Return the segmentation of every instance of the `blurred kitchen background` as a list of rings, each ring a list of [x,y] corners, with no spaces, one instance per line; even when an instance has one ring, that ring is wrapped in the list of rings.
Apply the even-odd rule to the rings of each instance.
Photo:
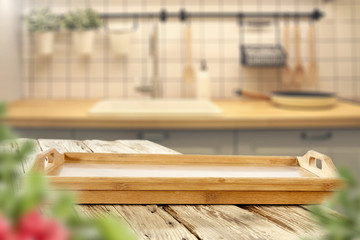
[[[10,101],[20,99],[54,99],[151,98],[145,86],[153,86],[155,58],[149,54],[154,46],[149,42],[156,29],[158,55],[155,60],[158,67],[157,80],[160,84],[161,94],[157,97],[177,99],[187,97],[187,81],[184,81],[184,68],[187,62],[187,29],[191,28],[192,65],[196,73],[201,69],[201,61],[206,62],[207,75],[210,92],[207,97],[213,99],[237,99],[236,90],[245,89],[265,94],[278,90],[290,89],[335,92],[340,99],[360,100],[360,1],[355,0],[187,0],[26,0],[1,0],[0,16],[1,64],[0,99]],[[297,127],[262,127],[223,129],[219,127],[180,129],[157,126],[155,130],[150,127],[143,129],[124,129],[60,127],[52,128],[48,126],[29,128],[23,126],[17,129],[19,134],[26,137],[47,138],[101,139],[105,140],[124,139],[149,139],[184,153],[220,154],[283,155],[301,155],[310,148],[328,154],[334,158],[347,159],[354,166],[359,166],[360,151],[359,146],[360,132],[359,127],[310,126],[306,127]],[[75,51],[71,32],[63,29],[56,32],[53,51],[45,56],[39,54],[33,34],[29,31],[24,19],[32,10],[46,7],[56,14],[63,14],[79,9],[91,8],[103,16],[121,13],[143,13],[178,12],[183,8],[187,12],[248,12],[265,13],[269,12],[312,13],[316,8],[325,14],[316,21],[311,18],[266,18],[254,19],[253,23],[243,22],[241,26],[238,17],[190,18],[183,22],[173,16],[161,22],[158,18],[103,18],[102,25],[95,33],[94,48],[84,57]],[[316,80],[305,78],[294,86],[283,80],[283,69],[279,67],[243,67],[240,49],[241,44],[279,44],[283,46],[285,29],[289,28],[288,64],[293,70],[295,62],[295,45],[294,30],[297,26],[301,29],[299,45],[302,65],[306,72],[311,59],[315,56],[318,73]],[[315,29],[315,55],[309,56],[311,41],[308,30],[312,25]],[[119,36],[123,46],[117,49],[111,39]]]
[[[151,78],[153,64],[149,58],[149,35],[157,19],[113,19],[106,22],[96,33],[95,48],[89,61],[83,61],[72,49],[69,31],[62,30],[56,34],[54,50],[51,58],[38,58],[29,32],[25,24],[6,24],[8,28],[22,28],[20,54],[21,80],[17,95],[33,98],[79,98],[118,97],[125,98],[142,97],[135,88]],[[146,12],[158,12],[163,9],[176,12],[182,9],[195,12],[209,11],[214,12],[234,11],[267,12],[271,11],[308,12],[318,8],[325,13],[325,17],[316,22],[316,57],[319,69],[319,81],[311,84],[303,83],[302,89],[319,89],[323,91],[335,91],[340,96],[350,98],[360,98],[359,67],[360,48],[358,43],[360,36],[360,2],[355,0],[336,0],[332,1],[312,0],[214,0],[174,1],[154,0],[149,1],[141,0],[68,0],[64,1],[46,0],[19,0],[19,5],[8,3],[14,7],[13,11],[26,15],[34,8],[48,8],[55,13],[64,14],[72,10],[81,9],[90,7],[99,13]],[[193,65],[196,69],[200,68],[200,60],[206,60],[211,77],[211,98],[225,98],[234,97],[234,89],[241,88],[265,92],[282,89],[281,68],[245,68],[241,66],[239,58],[240,41],[251,43],[276,43],[278,35],[274,33],[273,24],[242,32],[236,18],[223,19],[219,18],[201,19],[189,19],[192,30]],[[171,19],[159,24],[159,74],[163,87],[164,97],[178,98],[184,96],[183,70],[185,61],[185,24],[177,19]],[[107,37],[113,31],[111,27],[120,22],[123,26],[116,26],[130,32],[131,38],[125,58],[118,58],[112,51]],[[308,29],[310,20],[302,20],[300,24],[302,36],[301,43],[301,55],[304,66],[308,66]],[[295,21],[289,19],[290,37],[289,62],[294,63],[293,30]],[[2,19],[11,13],[5,9]],[[286,21],[280,21],[280,32]],[[133,31],[130,26],[137,24]],[[14,82],[10,85],[19,84]]]

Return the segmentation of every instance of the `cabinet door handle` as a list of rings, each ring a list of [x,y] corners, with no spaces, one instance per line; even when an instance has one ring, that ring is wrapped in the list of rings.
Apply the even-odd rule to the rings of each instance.
[[[332,132],[327,132],[319,134],[310,134],[306,132],[301,132],[300,136],[302,140],[318,141],[322,141],[331,139],[333,135]]]

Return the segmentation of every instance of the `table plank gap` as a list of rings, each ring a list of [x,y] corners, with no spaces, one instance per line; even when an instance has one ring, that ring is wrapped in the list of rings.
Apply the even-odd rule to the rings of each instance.
[[[170,205],[164,207],[167,212],[198,235],[200,239],[225,239],[229,240],[248,239],[282,239],[286,240],[293,239],[297,239],[297,235],[281,228],[264,218],[239,207],[232,205]]]
[[[191,233],[187,228],[175,219],[161,208],[156,205],[115,205],[111,206],[107,205],[106,208],[112,209],[112,213],[115,209],[119,214],[124,217],[141,239],[167,240],[168,239],[191,240],[199,239]]]
[[[320,229],[316,222],[312,219],[308,211],[298,206],[243,206],[243,208],[249,211],[258,215],[266,218],[281,228],[291,231],[295,233],[300,236],[302,235],[306,236],[310,236],[319,238],[322,234]]]

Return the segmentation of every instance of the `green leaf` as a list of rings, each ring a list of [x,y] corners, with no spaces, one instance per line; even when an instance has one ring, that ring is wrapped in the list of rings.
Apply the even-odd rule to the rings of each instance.
[[[335,214],[329,211],[324,206],[313,206],[309,208],[311,214],[321,227],[325,235],[322,239],[333,240],[360,239],[360,198],[358,185],[355,178],[348,169],[339,168],[339,176],[346,182],[347,188],[334,194],[333,197],[326,202],[326,206],[338,211],[339,213]]]
[[[89,8],[88,9],[80,10],[73,11],[68,13],[65,17],[63,21],[63,23],[66,29],[71,30],[83,31],[97,29],[101,26],[101,21],[98,14],[93,10]]]
[[[52,14],[48,8],[42,8],[38,9],[33,9],[27,17],[27,23],[29,31],[36,32],[55,31],[59,30],[61,26],[61,22],[60,17],[54,14]]]

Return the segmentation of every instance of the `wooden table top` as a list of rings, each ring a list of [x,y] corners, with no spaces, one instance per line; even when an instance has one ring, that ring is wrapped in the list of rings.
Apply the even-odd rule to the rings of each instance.
[[[317,236],[321,235],[320,229],[310,217],[306,206],[286,206],[232,205],[76,205],[77,213],[88,215],[111,214],[126,221],[133,230],[139,235],[139,239],[170,240],[184,240],[201,239],[205,240],[222,239],[230,240],[249,239],[298,239],[306,235]],[[30,157],[24,166],[24,173],[29,169],[36,153],[55,147],[60,152],[87,152],[120,153],[152,153],[177,154],[177,152],[154,143],[141,140],[121,140],[112,142],[96,140],[77,141],[73,140],[49,140],[39,139],[34,141],[36,148],[34,155]]]
[[[91,128],[102,129],[106,128],[131,129],[234,129],[265,128],[269,129],[284,128],[322,128],[326,127],[343,128],[360,127],[360,106],[357,104],[341,101],[333,108],[320,110],[294,110],[276,107],[268,101],[240,100],[216,100],[212,101],[223,110],[222,114],[214,116],[172,116],[168,115],[162,116],[140,115],[114,116],[89,116],[88,111],[98,100],[69,100],[29,99],[27,100],[20,100],[10,104],[6,118],[7,122],[13,127],[36,128]]]

